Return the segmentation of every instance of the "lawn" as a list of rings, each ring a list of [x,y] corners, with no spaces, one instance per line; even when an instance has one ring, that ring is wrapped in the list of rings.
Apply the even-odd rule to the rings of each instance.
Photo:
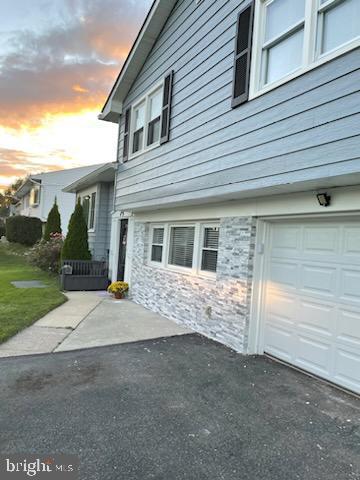
[[[53,309],[66,301],[66,297],[60,292],[57,277],[48,274],[28,264],[24,256],[26,248],[19,245],[6,245],[0,244],[0,344],[21,330],[27,327]],[[17,289],[9,282],[18,280],[39,280],[46,284],[46,288]]]

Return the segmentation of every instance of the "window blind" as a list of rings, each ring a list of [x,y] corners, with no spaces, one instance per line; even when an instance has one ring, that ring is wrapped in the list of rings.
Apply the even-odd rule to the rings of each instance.
[[[217,266],[218,249],[219,235],[219,227],[204,227],[204,236],[202,252],[201,266],[201,270],[216,272]]]
[[[192,268],[193,259],[194,245],[195,227],[184,227],[180,226],[171,228],[170,243],[169,260],[169,264],[180,266],[188,268]]]

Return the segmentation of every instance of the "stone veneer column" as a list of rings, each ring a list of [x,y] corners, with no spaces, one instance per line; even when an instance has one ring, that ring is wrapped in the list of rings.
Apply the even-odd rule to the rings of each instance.
[[[253,217],[227,217],[220,220],[220,232],[217,273],[214,279],[188,275],[150,266],[147,263],[149,243],[149,225],[135,221],[131,293],[132,299],[150,309],[189,327],[240,352],[247,352],[254,252],[255,246],[256,223]]]

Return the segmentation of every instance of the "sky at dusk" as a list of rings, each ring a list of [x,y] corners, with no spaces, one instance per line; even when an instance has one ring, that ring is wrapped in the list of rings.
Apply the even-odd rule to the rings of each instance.
[[[151,4],[151,0],[0,0],[0,190],[13,181],[28,174],[106,162],[115,160],[117,132],[116,125],[97,120],[98,115]]]

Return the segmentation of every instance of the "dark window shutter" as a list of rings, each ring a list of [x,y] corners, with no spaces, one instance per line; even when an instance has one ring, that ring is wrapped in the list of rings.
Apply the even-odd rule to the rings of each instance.
[[[238,17],[235,44],[234,69],[233,76],[233,88],[232,107],[235,107],[247,101],[249,92],[250,67],[252,39],[254,8],[254,2],[240,10]]]
[[[123,155],[123,162],[125,162],[128,160],[129,152],[130,129],[131,115],[131,107],[129,107],[125,112],[125,117],[124,134]]]
[[[174,72],[172,71],[164,78],[163,101],[161,121],[161,127],[160,144],[166,143],[169,139],[170,121],[171,111],[172,89]]]

